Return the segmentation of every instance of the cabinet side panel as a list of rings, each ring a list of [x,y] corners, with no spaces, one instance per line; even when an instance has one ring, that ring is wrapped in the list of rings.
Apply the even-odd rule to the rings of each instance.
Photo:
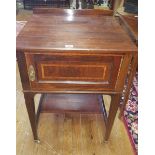
[[[125,58],[122,58],[121,66],[120,67],[118,76],[117,80],[116,87],[115,86],[116,91],[123,91],[126,78],[127,78],[127,75],[129,68],[131,62],[132,56],[131,54],[127,54],[123,57]]]
[[[18,67],[19,67],[19,71],[21,79],[23,90],[29,90],[30,88],[29,82],[29,78],[27,72],[28,74],[27,70],[26,61],[25,57],[24,52],[18,51],[16,52]]]

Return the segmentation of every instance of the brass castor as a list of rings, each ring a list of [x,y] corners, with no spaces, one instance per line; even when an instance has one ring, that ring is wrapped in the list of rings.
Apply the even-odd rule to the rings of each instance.
[[[34,142],[39,144],[40,142],[39,138],[38,140],[34,140]]]

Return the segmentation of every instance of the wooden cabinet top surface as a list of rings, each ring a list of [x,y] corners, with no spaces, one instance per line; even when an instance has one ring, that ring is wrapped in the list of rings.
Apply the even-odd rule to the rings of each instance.
[[[95,10],[71,10],[55,9],[49,13],[40,13],[34,14],[17,37],[17,50],[40,50],[42,51],[47,50],[51,51],[56,50],[63,50],[67,51],[76,50],[84,50],[107,51],[105,52],[112,51],[119,51],[117,52],[126,51],[137,51],[137,47],[133,44],[129,37],[113,17],[111,16],[102,15],[100,10],[99,13]]]

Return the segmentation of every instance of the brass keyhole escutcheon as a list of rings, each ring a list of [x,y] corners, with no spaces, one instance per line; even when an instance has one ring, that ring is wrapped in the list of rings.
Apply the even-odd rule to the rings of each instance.
[[[33,66],[31,65],[30,65],[28,70],[29,80],[31,81],[35,81],[35,71]]]

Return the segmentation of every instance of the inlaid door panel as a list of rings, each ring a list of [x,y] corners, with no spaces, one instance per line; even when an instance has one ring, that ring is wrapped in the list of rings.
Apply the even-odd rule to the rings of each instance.
[[[100,89],[113,89],[115,86],[122,57],[121,55],[114,55],[116,56],[105,54],[91,54],[91,55],[86,53],[82,54],[78,53],[64,53],[58,52],[56,53],[47,53],[43,54],[35,53],[31,54],[27,53],[26,56],[28,71],[30,66],[34,66],[33,67],[35,73],[35,77],[34,80],[30,80],[31,84],[31,88],[33,89],[37,88],[42,89],[46,87],[50,90],[55,89],[61,90],[61,89],[62,85],[64,87],[62,89],[66,89],[68,90],[72,89],[74,90],[81,89],[81,88],[85,90],[96,89],[100,87]]]

